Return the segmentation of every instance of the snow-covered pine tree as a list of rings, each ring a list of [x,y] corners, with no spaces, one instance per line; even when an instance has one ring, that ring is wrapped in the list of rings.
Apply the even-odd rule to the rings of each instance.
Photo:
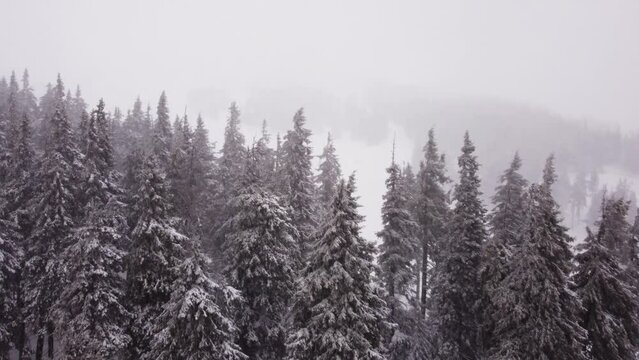
[[[449,215],[448,194],[443,187],[449,182],[446,172],[444,155],[439,153],[435,137],[434,129],[431,128],[428,133],[428,140],[424,148],[424,158],[418,176],[418,180],[420,184],[420,192],[417,198],[417,220],[420,226],[421,246],[422,247],[420,300],[424,311],[427,305],[429,290],[431,290],[429,264],[436,261],[436,255],[446,235],[446,225]]]
[[[152,327],[155,319],[161,312],[163,307],[170,299],[177,276],[176,272],[184,256],[183,243],[188,239],[175,230],[170,223],[166,186],[163,176],[156,159],[152,156],[147,159],[140,177],[141,182],[136,207],[139,212],[139,218],[131,236],[131,247],[127,262],[127,297],[131,311],[135,318],[131,327],[131,333],[132,341],[129,347],[129,359],[139,359],[141,355],[149,351],[153,331]]]
[[[237,330],[231,315],[237,311],[242,299],[240,293],[232,287],[221,285],[212,280],[205,270],[208,259],[200,252],[198,244],[191,244],[191,255],[179,264],[175,271],[178,275],[174,283],[170,299],[162,306],[162,311],[154,322],[153,330],[154,334],[149,352],[143,354],[139,359],[158,360],[243,360],[247,358],[236,343]]]
[[[177,214],[184,220],[189,222],[194,217],[193,208],[194,194],[192,193],[193,179],[191,169],[193,165],[193,135],[186,115],[183,119],[176,119],[177,124],[174,125],[173,138],[173,145],[171,150],[170,161],[167,168],[167,180],[172,202],[172,213]],[[180,229],[185,230],[190,227],[184,224]]]
[[[5,359],[9,359],[8,353],[11,347],[15,347],[17,338],[22,334],[17,334],[19,324],[21,323],[21,311],[19,301],[19,296],[20,276],[23,257],[23,251],[21,247],[21,238],[14,223],[4,220],[0,220],[0,358]]]
[[[292,222],[299,232],[298,242],[303,258],[307,256],[310,239],[315,230],[316,223],[315,214],[315,189],[313,181],[312,164],[312,158],[310,142],[311,131],[305,127],[306,120],[303,109],[299,109],[293,118],[293,129],[288,131],[282,146],[283,156],[283,173],[287,191],[288,202],[292,210]]]
[[[341,169],[334,144],[330,132],[327,137],[327,142],[320,156],[319,155],[320,161],[317,178],[318,186],[317,188],[319,205],[322,209],[322,212],[326,212],[330,208],[337,186],[342,175],[341,173]]]
[[[34,226],[27,240],[26,262],[24,273],[25,311],[29,315],[27,321],[32,333],[37,334],[36,360],[41,360],[45,333],[48,340],[47,349],[49,359],[54,357],[54,339],[55,323],[53,307],[60,295],[63,285],[63,270],[60,255],[67,246],[72,229],[75,224],[79,206],[77,197],[81,167],[81,155],[75,144],[71,126],[64,109],[64,87],[59,75],[55,89],[54,108],[51,118],[47,120],[51,130],[47,143],[49,148],[40,160],[37,178],[39,190],[32,202],[33,206],[28,211],[36,216]]]
[[[437,325],[437,335],[440,339],[438,359],[476,359],[478,355],[477,337],[478,327],[477,304],[480,298],[481,290],[479,278],[481,247],[486,238],[485,219],[486,211],[481,202],[480,181],[478,174],[479,165],[474,154],[475,148],[466,131],[461,154],[458,159],[460,181],[455,188],[454,197],[455,203],[448,229],[448,239],[439,250],[433,283],[434,321]]]
[[[630,251],[628,255],[629,259],[628,266],[631,270],[639,272],[639,209],[637,209],[637,213],[634,220],[633,224],[630,229],[631,239]],[[637,279],[636,285],[639,289],[639,279]]]
[[[492,199],[494,207],[489,217],[489,227],[491,231],[491,235],[483,245],[482,250],[480,277],[482,289],[482,297],[480,305],[481,317],[479,326],[480,330],[480,345],[483,350],[494,347],[494,340],[492,334],[495,324],[503,315],[491,300],[500,295],[502,281],[510,273],[513,251],[521,243],[521,236],[526,219],[524,200],[527,189],[527,182],[519,172],[522,163],[518,153],[516,153],[508,169],[504,171],[499,180],[500,182]]]
[[[153,139],[152,143],[153,153],[157,160],[160,166],[164,169],[168,166],[170,159],[170,153],[172,141],[171,124],[169,118],[169,111],[165,92],[163,91],[158,102],[157,109],[157,118],[153,130]]]
[[[9,180],[9,174],[11,166],[10,162],[14,154],[19,131],[20,119],[19,89],[14,72],[12,72],[8,89],[7,100],[4,107],[4,111],[0,116],[0,130],[1,134],[0,155],[0,183]]]
[[[201,115],[199,115],[196,122],[196,126],[193,134],[192,149],[192,165],[189,171],[192,181],[192,204],[194,216],[193,221],[195,225],[203,231],[210,227],[211,220],[207,218],[206,213],[207,209],[214,200],[214,194],[219,191],[217,182],[214,176],[217,164],[214,149],[214,145],[210,143],[208,133]],[[203,244],[206,250],[207,244]]]
[[[410,163],[406,163],[403,168],[401,174],[406,188],[408,200],[408,207],[410,211],[412,217],[417,221],[418,215],[419,196],[421,188],[417,178],[414,172]],[[418,273],[422,269],[417,269]]]
[[[514,251],[511,271],[502,283],[500,294],[492,300],[502,315],[497,324],[492,337],[497,340],[494,347],[488,350],[488,359],[531,359],[566,359],[585,360],[590,358],[586,350],[587,332],[579,323],[582,308],[579,300],[570,288],[571,282],[569,276],[572,269],[570,244],[572,240],[567,233],[567,229],[561,224],[560,212],[551,192],[551,188],[556,178],[552,156],[546,161],[542,185],[532,184],[527,195],[526,206],[527,219],[521,244]]]
[[[127,112],[127,114],[122,123],[122,132],[116,142],[122,145],[121,152],[126,155],[132,152],[136,148],[147,150],[152,150],[147,146],[146,139],[148,137],[152,137],[153,134],[149,134],[145,132],[153,132],[152,126],[147,129],[143,126],[144,120],[144,113],[142,107],[142,101],[138,96],[133,105],[133,109]]]
[[[206,249],[213,258],[215,264],[222,265],[225,259],[215,257],[213,253],[221,254],[225,235],[224,236],[223,225],[232,215],[228,207],[229,203],[237,194],[242,182],[241,180],[244,173],[244,167],[247,162],[247,150],[245,147],[245,139],[240,130],[240,112],[235,102],[233,102],[230,107],[224,135],[224,143],[222,147],[215,179],[219,188],[214,194],[215,198],[211,203],[207,211],[209,219],[214,219],[208,230],[212,239],[210,244],[207,244]]]
[[[271,135],[268,131],[266,120],[262,121],[262,132],[261,136],[254,145],[255,149],[255,155],[261,176],[268,189],[271,190],[275,188],[274,184],[275,164],[275,150],[269,147]]]
[[[218,177],[224,194],[226,194],[225,202],[234,196],[240,183],[243,172],[243,167],[246,163],[247,151],[245,145],[245,140],[243,135],[240,131],[240,113],[236,103],[232,103],[229,109],[229,115],[226,126],[224,136],[224,143],[221,151],[221,155],[219,161],[219,170]]]
[[[242,310],[238,313],[237,324],[240,330],[239,343],[243,351],[250,359],[271,360],[283,359],[286,353],[286,336],[285,317],[288,313],[290,302],[295,290],[295,269],[299,267],[296,262],[299,257],[296,238],[297,233],[291,222],[288,209],[280,204],[280,199],[265,189],[266,180],[260,179],[260,157],[255,146],[249,153],[249,162],[242,192],[232,201],[233,217],[225,224],[228,228],[225,243],[227,256],[230,260],[225,270],[229,283],[241,292],[246,302]]]
[[[6,77],[2,76],[0,79],[0,117],[2,117],[1,113],[2,114],[4,113],[6,101],[8,97],[8,84],[6,80]]]
[[[587,187],[586,174],[580,171],[576,175],[575,179],[571,186],[569,197],[568,201],[570,206],[571,226],[574,227],[575,225],[575,221],[580,222],[581,220],[581,213],[582,209],[586,206],[587,200]]]
[[[393,311],[395,298],[408,298],[410,292],[408,288],[415,275],[413,261],[418,248],[419,248],[417,236],[418,230],[418,225],[412,218],[408,209],[407,189],[403,181],[399,167],[395,162],[393,153],[393,159],[386,171],[388,175],[386,182],[386,192],[383,198],[382,214],[383,228],[377,235],[382,241],[378,260],[384,284],[393,303],[389,304]]]
[[[410,352],[413,345],[412,333],[415,326],[414,322],[421,320],[419,316],[415,319],[410,318],[416,315],[411,307],[411,302],[414,298],[414,290],[409,287],[414,284],[416,272],[415,267],[418,251],[420,247],[418,236],[419,226],[413,219],[409,210],[408,190],[398,166],[395,162],[393,148],[393,158],[390,165],[387,169],[386,192],[383,197],[382,218],[384,228],[376,234],[381,240],[378,262],[380,266],[380,276],[388,294],[386,301],[390,310],[390,321],[398,325],[389,343],[389,359],[405,359]]]
[[[308,259],[308,263],[298,283],[298,290],[295,296],[293,312],[294,316],[292,333],[289,337],[287,358],[292,360],[367,359],[385,359],[384,334],[389,330],[390,324],[385,320],[388,315],[388,308],[372,282],[372,275],[376,267],[373,262],[375,250],[374,245],[361,237],[359,228],[363,217],[356,212],[358,207],[353,175],[347,183],[340,181],[329,215],[325,218]]]
[[[35,196],[37,183],[34,174],[34,153],[31,141],[31,131],[28,116],[24,113],[15,151],[10,163],[9,181],[4,186],[1,199],[0,211],[5,219],[9,219],[12,221],[5,224],[20,234],[19,248],[24,254],[25,244],[23,240],[31,231],[31,226],[35,215],[30,210],[31,199]],[[25,321],[24,303],[23,262],[19,265],[21,270],[18,280],[18,296],[16,300],[18,307],[13,313],[13,321],[16,321],[14,346],[18,354],[18,360],[29,354],[26,346]]]
[[[595,235],[588,228],[588,236],[579,249],[584,251],[574,256],[578,264],[574,278],[575,290],[582,302],[583,310],[581,324],[588,332],[588,347],[593,358],[600,360],[636,359],[636,354],[639,344],[639,303],[636,290],[622,267],[620,260],[609,244],[629,240],[630,230],[625,218],[628,211],[628,205],[623,199],[606,199],[602,205],[601,218],[598,222],[598,229]]]
[[[78,126],[78,125],[82,119],[83,114],[87,114],[87,107],[86,103],[82,97],[82,94],[79,86],[76,87],[75,95],[72,97],[69,96],[69,116],[72,126]]]
[[[30,84],[29,73],[26,68],[23,73],[22,81],[22,85],[18,95],[20,106],[20,114],[24,115],[26,114],[28,118],[32,120],[37,118],[38,114],[38,108],[37,99],[34,94]]]
[[[127,240],[128,226],[126,221],[124,204],[118,199],[122,193],[115,182],[108,124],[104,110],[104,103],[101,99],[87,125],[87,151],[83,160],[84,167],[81,203],[84,215],[75,231],[73,243],[62,254],[67,272],[65,276],[65,285],[57,305],[58,327],[62,334],[60,342],[64,359],[78,359],[95,358],[110,359],[122,354],[130,339],[125,330],[130,318],[124,302],[124,247]]]

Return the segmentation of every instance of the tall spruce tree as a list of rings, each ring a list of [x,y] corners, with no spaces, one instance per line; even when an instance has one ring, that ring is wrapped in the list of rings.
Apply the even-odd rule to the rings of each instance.
[[[162,311],[154,321],[152,330],[154,333],[149,352],[142,354],[141,359],[172,360],[176,359],[191,360],[241,360],[248,359],[235,342],[237,331],[231,315],[238,310],[241,300],[239,292],[231,287],[221,285],[212,280],[205,270],[208,259],[201,253],[197,244],[188,240],[191,255],[181,262],[175,270],[177,275],[170,298],[162,307]]]
[[[16,150],[16,143],[18,136],[21,117],[20,115],[19,88],[14,72],[12,72],[8,89],[8,95],[3,114],[0,115],[1,136],[0,153],[0,182],[7,182],[11,166],[10,162]]]
[[[87,129],[87,151],[84,158],[84,179],[80,199],[84,214],[75,231],[74,241],[62,255],[67,271],[65,285],[58,303],[58,315],[59,327],[63,335],[60,341],[65,359],[105,358],[110,359],[122,354],[130,339],[125,330],[130,318],[124,302],[124,253],[123,249],[126,245],[128,229],[125,214],[124,204],[119,199],[122,193],[115,182],[116,177],[113,171],[113,158],[109,135],[109,129],[104,108],[104,103],[101,99],[96,109],[92,112]]]
[[[157,159],[161,167],[165,169],[168,165],[170,160],[170,154],[172,139],[171,124],[169,118],[169,112],[166,94],[163,91],[158,102],[157,109],[157,118],[153,130],[153,153]]]
[[[232,216],[229,205],[230,201],[237,195],[242,183],[242,178],[247,160],[247,150],[245,146],[245,139],[240,130],[240,112],[235,102],[233,102],[230,107],[224,135],[224,141],[215,176],[215,180],[217,189],[214,193],[215,198],[211,202],[207,211],[209,219],[215,219],[209,226],[208,232],[212,239],[210,244],[205,244],[208,251],[214,261],[214,264],[224,267],[224,259],[221,255],[225,236],[223,224]]]
[[[175,119],[179,124],[174,127],[173,144],[167,171],[167,180],[171,196],[173,213],[184,217],[184,220],[190,221],[194,217],[193,210],[194,195],[192,191],[193,184],[193,180],[191,169],[193,165],[193,134],[190,128],[186,115],[183,119]],[[182,228],[186,229],[187,227],[185,223]]]
[[[324,211],[328,210],[334,197],[337,186],[342,175],[340,166],[331,134],[329,133],[327,137],[327,142],[320,156],[319,155],[320,161],[317,178],[318,186],[317,188],[319,205]]]
[[[610,245],[620,241],[628,241],[630,236],[630,228],[625,219],[628,211],[628,204],[621,199],[606,199],[602,204],[602,214],[596,234],[592,234],[588,228],[588,237],[580,247],[583,252],[577,254],[575,258],[578,264],[574,278],[576,292],[581,300],[584,309],[581,324],[588,331],[589,349],[593,358],[604,360],[635,359],[639,343],[639,305],[636,289],[622,267],[619,257],[615,254]]]
[[[192,183],[192,204],[194,216],[193,222],[203,232],[209,225],[211,221],[206,216],[207,209],[214,200],[215,193],[219,191],[218,184],[214,176],[217,169],[217,163],[214,150],[214,145],[210,143],[207,129],[201,116],[198,116],[192,142],[192,164],[189,171]]]
[[[413,260],[419,247],[417,236],[418,226],[411,216],[408,207],[407,189],[402,177],[399,167],[395,162],[393,153],[393,159],[386,171],[388,175],[386,182],[386,192],[383,198],[382,215],[383,229],[376,235],[382,240],[378,261],[380,265],[383,281],[392,303],[388,303],[393,311],[396,297],[409,297],[409,287],[415,276]]]
[[[415,262],[420,246],[418,236],[418,225],[413,219],[409,209],[408,189],[399,167],[395,162],[393,148],[393,158],[390,165],[387,169],[388,177],[386,181],[386,190],[382,212],[383,229],[376,234],[381,240],[378,262],[380,266],[380,274],[388,295],[386,301],[390,309],[390,320],[397,325],[389,345],[389,359],[405,359],[413,346],[414,339],[412,337],[415,325],[415,319],[410,319],[415,315],[410,306],[414,293],[410,286],[414,284],[415,276]]]
[[[389,310],[372,282],[372,273],[376,270],[373,261],[375,249],[373,244],[363,239],[360,234],[360,224],[363,217],[357,213],[358,204],[354,192],[354,179],[352,175],[348,183],[340,181],[330,212],[321,227],[304,271],[298,283],[298,290],[295,296],[294,315],[294,328],[288,342],[288,358],[297,360],[308,359],[326,360],[331,359],[384,359],[384,334],[388,329],[388,324],[385,320]]]
[[[547,159],[542,184],[531,184],[526,203],[527,220],[523,233],[523,241],[514,251],[511,271],[502,283],[500,294],[492,300],[501,312],[502,317],[496,324],[494,334],[495,344],[488,352],[489,359],[589,359],[586,348],[587,332],[579,323],[582,308],[578,298],[569,288],[571,284],[569,276],[572,270],[570,242],[573,240],[568,236],[566,228],[562,225],[558,206],[551,194],[552,185],[555,181],[554,161],[552,156]]]
[[[33,202],[33,206],[29,211],[36,215],[33,231],[29,235],[27,242],[27,260],[25,266],[25,301],[26,311],[29,315],[27,320],[33,333],[37,335],[36,352],[36,360],[41,360],[45,333],[47,338],[48,357],[53,358],[55,351],[55,320],[52,308],[61,294],[63,282],[63,269],[61,261],[61,253],[69,244],[69,237],[76,222],[79,207],[78,198],[78,189],[81,164],[81,155],[75,144],[72,129],[64,108],[64,87],[61,79],[58,75],[57,85],[55,89],[55,107],[51,118],[47,120],[52,131],[48,142],[49,148],[40,161],[37,177],[39,192]]]
[[[306,120],[303,109],[299,109],[293,119],[293,129],[288,131],[282,146],[283,156],[283,168],[284,180],[287,190],[288,202],[291,207],[293,224],[299,230],[299,246],[303,256],[306,257],[310,241],[316,226],[314,197],[316,193],[313,181],[312,164],[312,157],[310,143],[311,131],[305,127]]]
[[[20,114],[26,114],[30,120],[36,119],[38,115],[38,107],[37,100],[33,92],[33,90],[30,84],[29,73],[26,68],[23,73],[22,81],[22,85],[18,95],[20,106]]]
[[[0,220],[0,358],[9,359],[9,349],[16,346],[16,333],[17,327],[21,321],[21,314],[19,294],[20,278],[23,254],[21,246],[21,239],[15,224],[9,221],[4,220]]]
[[[522,233],[526,219],[525,208],[525,197],[527,186],[527,182],[519,172],[522,163],[518,153],[516,153],[509,167],[500,177],[500,182],[492,199],[494,207],[489,219],[489,226],[492,234],[482,246],[482,262],[480,276],[482,290],[480,332],[480,345],[484,350],[493,347],[495,340],[492,335],[495,325],[503,315],[494,304],[492,300],[500,295],[502,281],[511,271],[512,256],[516,247],[520,245]]]
[[[446,224],[449,216],[448,195],[444,188],[445,184],[449,182],[446,172],[444,155],[439,153],[435,137],[434,129],[431,128],[428,133],[428,140],[424,148],[424,159],[418,176],[420,185],[420,192],[417,199],[417,219],[420,226],[422,254],[421,265],[421,280],[420,297],[423,309],[427,307],[428,294],[431,287],[429,265],[436,260],[436,254],[439,250],[446,235]]]
[[[280,204],[280,199],[265,189],[266,180],[261,179],[259,158],[254,147],[249,155],[251,159],[246,172],[244,190],[232,201],[233,216],[226,224],[229,228],[225,239],[227,257],[231,260],[225,271],[230,284],[242,292],[245,302],[243,309],[239,314],[237,323],[240,329],[239,343],[243,351],[250,359],[273,360],[285,358],[286,350],[286,333],[285,320],[295,288],[295,274],[294,269],[298,268],[296,261],[299,257],[296,238],[297,232],[291,223],[288,209]]]
[[[254,145],[255,151],[254,149],[255,155],[261,176],[269,189],[274,189],[275,187],[274,181],[275,169],[275,150],[269,146],[271,136],[269,132],[268,132],[266,120],[262,121],[262,131],[261,136]]]
[[[154,157],[150,157],[145,161],[145,165],[140,178],[141,182],[137,207],[139,218],[131,236],[132,240],[131,249],[128,257],[127,280],[127,297],[131,311],[135,316],[131,329],[132,342],[129,348],[129,359],[137,359],[149,350],[153,332],[153,324],[156,318],[162,311],[162,307],[170,300],[173,289],[173,285],[177,278],[177,271],[184,255],[183,242],[188,241],[186,237],[175,230],[171,223],[168,213],[168,205],[166,185],[161,171]]]
[[[222,187],[222,191],[229,196],[233,196],[237,190],[243,173],[243,167],[246,163],[247,153],[245,145],[245,140],[240,130],[240,113],[236,103],[232,103],[229,109],[229,115],[226,126],[224,136],[224,141],[219,162],[219,172],[218,177]]]
[[[476,359],[478,355],[477,337],[478,333],[477,304],[480,298],[481,289],[479,279],[481,245],[486,238],[485,219],[486,211],[481,203],[480,180],[478,176],[479,165],[474,154],[475,148],[466,131],[461,154],[458,159],[460,181],[455,188],[454,197],[455,204],[449,225],[447,241],[439,250],[433,293],[434,301],[434,316],[440,341],[438,359]]]

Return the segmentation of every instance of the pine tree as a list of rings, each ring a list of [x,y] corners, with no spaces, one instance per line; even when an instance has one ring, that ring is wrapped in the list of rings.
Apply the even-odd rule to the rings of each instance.
[[[28,116],[24,114],[22,120],[16,148],[10,163],[9,181],[4,185],[2,193],[2,202],[0,211],[5,219],[10,219],[10,222],[1,223],[10,231],[4,234],[4,238],[18,246],[18,250],[24,253],[25,249],[24,239],[31,231],[31,226],[35,215],[31,210],[30,205],[36,193],[37,183],[34,174],[34,154],[31,142],[31,133]],[[25,257],[22,256],[17,276],[10,278],[14,281],[1,286],[14,291],[15,296],[10,303],[17,307],[11,310],[12,317],[0,314],[0,318],[4,318],[13,322],[14,346],[18,354],[18,359],[22,359],[30,354],[26,345],[25,320],[26,314],[24,310],[24,273],[23,273]],[[11,265],[12,261],[8,260],[6,265]],[[10,258],[6,255],[5,259]]]
[[[21,320],[20,315],[19,296],[20,276],[23,254],[20,244],[21,240],[20,236],[16,228],[15,224],[5,220],[0,220],[0,358],[8,359],[8,351],[15,343],[16,328]]]
[[[166,94],[163,90],[157,106],[157,117],[153,132],[153,153],[158,160],[159,164],[164,168],[168,166],[170,158],[170,149],[172,141],[171,125],[169,118],[169,113]]]
[[[153,147],[147,147],[145,139],[147,137],[152,137],[154,133],[153,127],[145,128],[144,123],[144,113],[142,107],[142,101],[138,96],[133,105],[133,109],[127,113],[122,124],[122,132],[120,141],[123,147],[122,151],[125,155],[131,153],[133,149],[137,148],[149,151]]]
[[[238,318],[240,333],[239,343],[243,351],[251,359],[273,360],[282,359],[285,355],[286,330],[285,321],[291,299],[295,289],[295,270],[298,266],[294,263],[298,258],[296,237],[297,233],[291,222],[287,209],[280,204],[280,199],[264,188],[264,180],[260,181],[259,175],[254,174],[246,174],[244,190],[233,200],[232,207],[235,215],[226,223],[229,228],[225,241],[227,256],[230,260],[225,272],[231,285],[241,291],[245,301],[245,305]],[[260,170],[259,158],[254,148],[252,153],[253,161],[247,167],[247,171]]]
[[[382,209],[382,219],[384,227],[377,235],[382,241],[378,261],[381,270],[380,274],[388,295],[386,301],[390,309],[390,320],[398,325],[391,339],[389,349],[391,359],[405,359],[412,346],[411,336],[415,326],[414,312],[410,307],[410,303],[413,298],[410,287],[413,283],[416,274],[415,267],[416,254],[419,248],[418,226],[410,214],[406,184],[398,166],[395,162],[393,148],[393,160],[387,169],[386,192]]]
[[[18,94],[20,105],[20,113],[24,115],[25,114],[30,119],[36,119],[38,115],[38,107],[37,100],[34,94],[30,84],[29,75],[28,70],[25,69],[23,74],[22,81],[22,86]]]
[[[36,216],[33,231],[29,234],[25,268],[25,299],[26,311],[29,315],[28,322],[33,333],[38,335],[36,347],[36,360],[41,359],[45,333],[48,340],[48,357],[52,359],[54,352],[54,340],[55,320],[53,314],[53,307],[62,290],[63,271],[60,254],[68,246],[70,233],[76,222],[78,207],[78,185],[81,166],[80,161],[81,155],[75,145],[72,129],[64,108],[64,87],[59,76],[55,90],[55,109],[52,116],[48,121],[51,127],[49,149],[40,161],[39,172],[36,176],[39,183],[38,195],[33,202],[33,208],[28,210]]]
[[[357,211],[358,206],[354,191],[354,178],[352,175],[348,183],[340,181],[330,212],[320,229],[305,269],[299,282],[294,304],[294,328],[288,343],[288,359],[315,359],[319,360],[338,359],[385,359],[383,343],[384,334],[390,325],[384,320],[388,314],[388,309],[372,282],[372,273],[376,270],[373,261],[375,250],[374,245],[360,237],[360,225],[362,218]]]
[[[586,176],[583,172],[579,172],[576,176],[575,180],[571,186],[571,191],[569,197],[570,210],[571,218],[571,226],[574,226],[575,220],[580,221],[581,219],[581,212],[582,208],[586,206],[587,194],[587,189]]]
[[[238,193],[244,171],[244,167],[247,161],[247,151],[245,147],[245,140],[243,135],[240,131],[240,113],[236,103],[232,103],[229,109],[229,116],[227,120],[224,136],[224,142],[222,147],[217,169],[215,176],[215,181],[218,188],[214,193],[215,198],[209,206],[207,211],[209,219],[214,219],[212,224],[208,226],[212,239],[210,244],[208,244],[207,249],[214,259],[214,263],[220,265],[225,266],[223,258],[216,259],[212,253],[220,254],[225,236],[223,225],[232,215],[229,208],[229,203]]]
[[[75,233],[74,241],[62,255],[67,270],[65,285],[58,303],[58,319],[62,333],[61,343],[66,359],[111,358],[122,353],[130,339],[124,330],[130,316],[124,305],[124,279],[121,275],[124,271],[124,248],[127,238],[128,228],[123,204],[119,199],[121,192],[115,183],[115,175],[113,171],[112,151],[109,138],[109,129],[104,108],[104,103],[101,99],[96,109],[92,113],[87,130],[87,152],[84,158],[84,179],[81,200],[85,213]]]
[[[628,204],[622,200],[606,199],[602,205],[602,216],[598,224],[598,231],[594,235],[588,229],[588,236],[581,246],[582,252],[575,257],[578,264],[574,278],[575,290],[583,304],[582,325],[588,332],[589,347],[592,357],[596,359],[635,359],[639,341],[639,306],[635,287],[631,285],[618,259],[610,245],[622,241],[628,241],[630,234],[629,227],[625,219],[628,209]]]
[[[9,84],[6,104],[3,114],[0,114],[0,183],[8,180],[11,164],[11,159],[14,155],[16,148],[16,141],[18,137],[20,118],[19,90],[15,75],[12,71],[12,73]]]
[[[4,107],[6,103],[8,96],[8,84],[5,77],[4,76],[0,78],[0,114],[4,114]]]
[[[340,166],[335,147],[330,133],[329,132],[326,144],[320,157],[319,173],[317,177],[318,187],[318,201],[324,212],[329,208],[334,197],[337,185],[342,175]]]
[[[388,175],[386,182],[386,193],[383,197],[384,201],[382,208],[382,219],[384,227],[377,235],[382,241],[380,248],[379,262],[384,284],[391,300],[397,297],[408,297],[409,291],[408,287],[415,275],[413,264],[418,247],[417,231],[418,226],[409,213],[408,206],[407,190],[398,166],[395,162],[393,153],[393,159],[386,171]],[[391,311],[395,304],[391,303]]]
[[[184,260],[175,271],[178,276],[175,282],[174,289],[168,302],[163,306],[162,311],[155,321],[154,326],[154,334],[150,351],[142,356],[141,359],[171,360],[175,359],[192,360],[241,360],[247,358],[241,351],[234,341],[236,337],[237,329],[230,316],[238,309],[241,299],[239,292],[231,287],[221,285],[212,280],[205,271],[207,259],[200,251],[198,245],[192,244],[192,255]]]
[[[626,264],[626,268],[630,278],[630,283],[637,289],[639,289],[639,277],[635,275],[639,273],[639,210],[638,210],[633,224],[630,230],[630,244],[628,256],[628,263]]]
[[[192,172],[193,160],[193,134],[188,123],[188,119],[186,116],[182,119],[176,119],[179,125],[174,126],[173,147],[171,151],[170,160],[167,170],[167,179],[171,196],[173,213],[179,214],[187,220],[191,220],[194,216],[192,204],[195,200],[192,190],[194,181]]]
[[[206,214],[210,204],[214,202],[214,194],[219,191],[217,182],[214,176],[217,164],[214,149],[214,145],[210,143],[207,129],[201,116],[198,116],[195,129],[193,134],[192,149],[192,165],[189,170],[192,181],[192,202],[195,225],[203,231],[211,227],[210,222]]]
[[[24,114],[21,122],[15,150],[9,160],[8,179],[2,192],[2,202],[0,206],[1,212],[10,216],[16,215],[18,219],[30,218],[34,215],[27,210],[28,205],[34,194],[36,186],[33,167],[35,160],[35,156],[31,139],[31,129],[28,116]]]
[[[128,258],[127,281],[127,296],[131,310],[135,317],[131,330],[132,342],[129,351],[130,359],[137,359],[149,350],[153,330],[152,325],[155,319],[161,312],[163,307],[170,299],[174,283],[177,277],[176,271],[183,258],[183,243],[188,239],[175,230],[171,224],[168,214],[168,207],[167,192],[164,180],[156,160],[151,156],[146,162],[140,178],[141,182],[137,207],[139,218],[131,235],[132,241],[131,248]]]
[[[262,132],[261,136],[255,144],[255,154],[258,165],[260,169],[261,176],[269,189],[274,189],[275,161],[275,151],[269,146],[270,142],[270,133],[268,132],[266,120],[264,120],[262,124]]]
[[[443,187],[450,181],[446,175],[444,155],[439,153],[433,128],[428,131],[428,140],[424,148],[424,159],[418,176],[420,185],[420,193],[417,199],[417,220],[420,226],[422,251],[421,268],[421,282],[420,297],[423,309],[427,307],[428,294],[431,287],[429,276],[429,263],[436,261],[436,254],[439,250],[446,235],[446,223],[449,215],[448,202],[448,195]]]
[[[489,226],[492,234],[482,246],[482,262],[480,276],[482,289],[480,335],[481,346],[484,350],[494,346],[492,334],[496,324],[503,315],[491,300],[500,295],[502,281],[511,271],[512,256],[515,248],[520,245],[522,233],[526,219],[525,208],[524,204],[527,182],[519,172],[522,164],[518,153],[516,153],[509,167],[500,178],[500,182],[492,199],[494,207],[489,219]]]
[[[305,127],[306,119],[301,108],[295,115],[293,121],[293,129],[288,131],[282,146],[283,156],[283,169],[284,179],[288,192],[288,202],[291,207],[293,224],[299,230],[299,246],[304,258],[308,251],[308,246],[316,225],[314,200],[315,192],[311,163],[312,159],[310,143],[311,131]]]
[[[566,233],[567,229],[561,224],[559,209],[552,195],[551,188],[556,178],[552,156],[547,159],[542,185],[535,184],[531,185],[526,202],[527,221],[523,232],[523,242],[514,250],[512,269],[502,284],[499,296],[493,300],[502,315],[495,328],[494,337],[496,344],[488,353],[490,359],[589,359],[586,349],[587,333],[579,324],[579,315],[583,309],[576,295],[569,288],[571,284],[569,276],[572,269],[570,244],[572,240]]]
[[[480,181],[478,174],[479,165],[474,154],[475,148],[466,131],[461,154],[458,159],[460,183],[455,187],[454,198],[455,204],[449,226],[447,243],[439,250],[439,261],[436,265],[436,275],[433,292],[435,310],[433,315],[438,328],[438,335],[441,339],[439,350],[439,359],[476,359],[478,354],[477,338],[478,332],[476,305],[480,297],[480,285],[479,278],[481,245],[486,238],[485,221],[485,210],[481,202]]]
[[[55,88],[51,83],[47,83],[45,92],[39,99],[38,106],[39,104],[39,115],[36,122],[34,118],[34,137],[36,149],[46,149],[48,145],[47,143],[50,131],[50,127],[49,120],[53,114],[55,106]]]
[[[240,131],[240,113],[236,103],[232,103],[229,109],[230,114],[226,126],[224,136],[224,143],[221,152],[221,156],[219,162],[219,172],[218,177],[223,191],[228,197],[224,200],[228,200],[235,194],[243,172],[243,167],[246,162],[246,154],[245,141],[244,137]]]
[[[70,121],[73,126],[78,126],[82,120],[83,114],[87,113],[87,107],[86,103],[82,97],[81,91],[79,86],[76,87],[75,95],[72,97],[70,91],[67,96],[69,108],[67,109]]]

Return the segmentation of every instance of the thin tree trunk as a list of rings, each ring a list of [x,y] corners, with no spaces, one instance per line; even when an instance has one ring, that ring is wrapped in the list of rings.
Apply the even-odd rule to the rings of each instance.
[[[26,338],[25,329],[25,325],[23,321],[21,321],[18,327],[17,333],[16,348],[16,349],[18,353],[18,358],[19,360],[23,360],[25,357],[25,348]]]
[[[422,270],[421,293],[420,297],[422,308],[422,313],[425,314],[427,305],[426,304],[427,298],[428,284],[427,280],[428,280],[427,270],[428,272],[428,246],[426,242],[423,243]]]
[[[42,360],[44,343],[44,336],[42,335],[38,335],[36,347],[35,360]]]
[[[47,354],[49,359],[53,359],[54,357],[54,326],[52,322],[47,323],[47,340],[48,338]]]

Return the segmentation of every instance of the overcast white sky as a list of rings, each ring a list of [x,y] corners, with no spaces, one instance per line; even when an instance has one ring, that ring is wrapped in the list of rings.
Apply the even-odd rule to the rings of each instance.
[[[62,72],[68,84],[81,83],[89,100],[103,95],[112,102],[127,104],[138,94],[154,100],[162,89],[167,89],[172,103],[181,108],[191,90],[212,87],[224,89],[239,98],[250,88],[288,85],[316,87],[340,94],[357,91],[371,83],[386,83],[416,85],[437,92],[489,96],[539,105],[569,116],[593,118],[630,125],[639,121],[639,2],[610,0],[472,1],[377,1],[373,0],[325,1],[158,1],[0,0],[2,17],[0,69],[3,73],[28,66],[38,86]]]
[[[85,97],[92,104],[101,96],[109,103],[127,108],[138,94],[154,105],[160,92],[166,88],[172,110],[181,112],[192,94],[203,89],[221,90],[226,98],[242,100],[254,89],[289,87],[313,88],[339,96],[350,96],[372,85],[387,84],[418,87],[432,93],[489,97],[539,106],[570,117],[594,119],[628,129],[639,127],[639,1],[538,0],[534,1],[491,0],[481,1],[379,1],[369,0],[279,1],[160,1],[0,0],[3,30],[0,35],[0,74],[29,67],[36,92],[40,94],[44,85],[60,72],[68,85],[81,84]],[[353,142],[342,139],[342,158],[348,171],[357,164]],[[383,186],[382,172],[376,187],[363,202],[376,205]],[[296,108],[306,104],[291,104],[291,116]]]

